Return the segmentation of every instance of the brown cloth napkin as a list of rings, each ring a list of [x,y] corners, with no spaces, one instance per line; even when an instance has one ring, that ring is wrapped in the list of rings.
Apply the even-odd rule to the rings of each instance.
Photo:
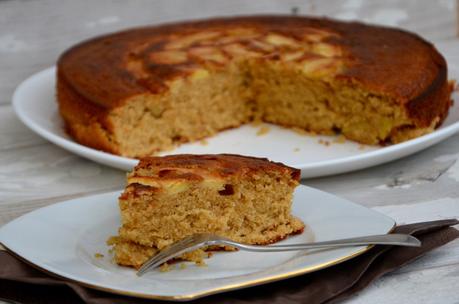
[[[211,296],[195,300],[190,303],[266,303],[336,303],[363,289],[379,277],[408,263],[430,251],[459,237],[459,231],[450,226],[459,224],[458,220],[452,219],[397,226],[393,233],[407,233],[417,236],[422,242],[421,248],[389,246],[376,246],[362,255],[337,265],[316,272],[285,280],[254,287]],[[159,301],[140,299],[116,295],[86,288],[74,283],[52,277],[33,268],[6,252],[0,252],[0,298],[15,300],[21,303],[91,303],[98,304],[121,303],[166,303]]]

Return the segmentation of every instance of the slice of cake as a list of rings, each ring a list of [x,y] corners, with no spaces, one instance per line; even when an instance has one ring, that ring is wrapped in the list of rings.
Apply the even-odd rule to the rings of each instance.
[[[276,242],[285,238],[289,235],[301,233],[304,229],[304,223],[291,215],[292,196],[295,187],[299,184],[300,170],[259,158],[225,154],[218,155],[174,155],[162,157],[150,157],[142,159],[133,172],[128,175],[128,185],[119,200],[122,220],[122,225],[114,245],[115,261],[119,264],[138,268],[149,258],[165,247],[191,234],[208,232],[227,237],[239,242],[262,245]],[[196,261],[201,260],[203,251],[196,251],[181,257],[182,259]]]

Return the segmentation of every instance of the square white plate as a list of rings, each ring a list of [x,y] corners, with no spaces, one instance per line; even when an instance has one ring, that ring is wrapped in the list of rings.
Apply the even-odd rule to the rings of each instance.
[[[113,192],[66,201],[36,210],[17,219],[0,228],[0,241],[5,247],[33,265],[46,271],[96,289],[121,294],[154,299],[171,300],[189,300],[208,295],[274,281],[318,270],[342,262],[366,251],[369,248],[364,246],[325,250],[273,253],[231,252],[218,252],[206,261],[207,267],[198,267],[189,262],[186,269],[177,268],[165,273],[154,270],[141,277],[137,277],[133,269],[117,266],[112,261],[106,241],[110,236],[116,235],[120,222],[117,200],[120,192]],[[300,185],[295,192],[293,207],[293,214],[303,220],[307,227],[303,234],[291,237],[281,242],[284,244],[337,239],[387,233],[393,229],[395,223],[391,218],[361,206],[315,189]],[[101,258],[95,257],[96,252],[105,256]]]

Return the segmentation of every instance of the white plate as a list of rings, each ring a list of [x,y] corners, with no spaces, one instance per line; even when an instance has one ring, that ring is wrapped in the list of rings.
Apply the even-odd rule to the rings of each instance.
[[[105,242],[109,236],[116,235],[120,221],[117,203],[118,192],[104,194],[76,199],[48,206],[25,215],[0,228],[0,242],[8,249],[39,268],[90,287],[115,293],[148,298],[171,300],[187,300],[212,294],[278,280],[314,271],[341,262],[364,252],[368,248],[364,246],[326,250],[277,253],[221,252],[206,260],[208,267],[199,267],[189,263],[186,269],[176,268],[169,272],[162,273],[157,270],[148,273],[142,277],[137,277],[132,269],[118,266],[113,264]],[[395,224],[391,218],[361,206],[318,190],[301,185],[296,189],[293,206],[293,214],[302,219],[308,227],[303,234],[291,237],[281,243],[293,243],[328,240],[376,234],[384,234],[390,232]],[[95,258],[96,253],[104,254],[104,258]]]
[[[262,136],[257,136],[258,128],[248,125],[235,129],[225,131],[207,140],[208,144],[194,143],[185,144],[165,154],[189,153],[194,154],[219,153],[232,153],[253,156],[265,157],[301,169],[301,178],[316,177],[347,172],[381,164],[412,154],[435,144],[455,134],[459,129],[459,101],[450,110],[450,114],[442,126],[433,133],[402,143],[386,147],[364,146],[354,142],[334,143],[334,137],[326,136],[319,136],[315,137],[298,134],[290,130],[272,125],[269,132]],[[61,147],[81,156],[103,164],[124,170],[130,170],[137,164],[137,160],[118,156],[83,146],[74,141],[65,133],[62,120],[58,113],[55,97],[55,68],[51,67],[30,77],[18,86],[13,96],[13,105],[16,113],[24,124],[43,137]],[[330,146],[323,145],[320,140],[326,140],[332,142]]]

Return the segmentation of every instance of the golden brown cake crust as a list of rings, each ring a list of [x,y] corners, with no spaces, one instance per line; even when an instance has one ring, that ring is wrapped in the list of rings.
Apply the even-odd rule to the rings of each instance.
[[[175,176],[168,176],[168,170],[172,171],[176,168],[187,169],[191,169],[186,173],[191,173],[195,171],[204,169],[207,173],[211,173],[213,178],[225,178],[231,176],[249,175],[261,171],[277,171],[284,174],[289,174],[294,181],[299,181],[301,170],[287,166],[281,163],[269,161],[267,158],[261,158],[245,156],[233,154],[210,154],[208,155],[181,154],[158,157],[146,157],[141,159],[139,163],[135,168],[131,176],[136,176],[140,170],[145,169],[150,171],[154,168],[162,168],[158,173],[158,177],[162,179],[186,178],[193,179],[193,175]]]
[[[157,51],[163,49],[165,41],[178,35],[190,35],[204,31],[223,31],[234,27],[255,29],[261,32],[275,32],[295,38],[303,35],[305,31],[315,30],[328,33],[325,40],[328,44],[340,46],[344,53],[342,57],[344,67],[333,77],[343,82],[363,87],[374,93],[390,97],[405,108],[409,117],[414,121],[417,127],[430,127],[436,118],[436,126],[440,125],[446,116],[450,105],[450,87],[447,80],[447,67],[444,59],[431,44],[414,34],[391,28],[367,25],[356,22],[341,22],[320,18],[284,16],[250,16],[246,17],[222,18],[170,24],[133,29],[96,38],[82,43],[70,49],[61,56],[58,62],[57,83],[57,92],[60,110],[66,121],[71,134],[81,143],[114,153],[118,152],[110,137],[112,127],[107,117],[109,111],[123,105],[131,97],[147,93],[159,94],[167,90],[167,83],[173,79],[190,74],[196,62],[188,59],[174,64],[162,64]],[[78,130],[73,127],[78,122],[88,125],[88,130]],[[92,136],[91,129],[96,129],[96,135]]]

